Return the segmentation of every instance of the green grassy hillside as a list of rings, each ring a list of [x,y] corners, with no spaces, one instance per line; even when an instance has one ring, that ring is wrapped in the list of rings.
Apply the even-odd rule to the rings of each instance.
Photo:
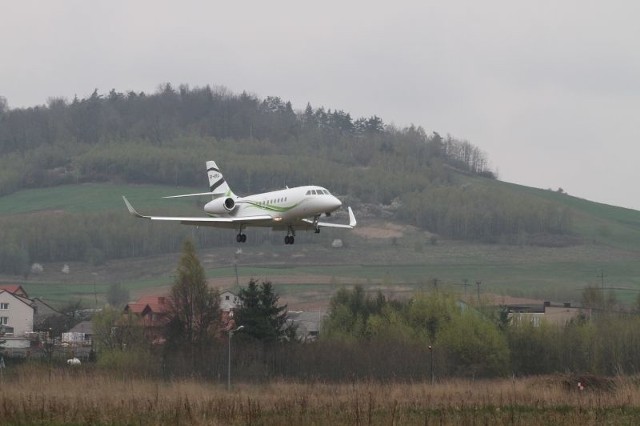
[[[204,188],[191,188],[155,185],[130,185],[105,183],[95,184],[68,185],[20,191],[0,198],[0,217],[14,215],[51,211],[74,213],[84,213],[118,211],[126,212],[122,198],[123,194],[141,211],[157,212],[158,210],[179,209],[194,215],[203,214],[199,206],[207,197],[201,197],[165,200],[163,196],[204,191]],[[602,204],[547,190],[538,189],[489,179],[462,177],[462,183],[506,190],[535,199],[550,201],[570,209],[572,218],[571,235],[588,243],[602,244],[621,249],[640,250],[640,211]]]
[[[0,198],[0,216],[51,211],[74,213],[89,213],[121,210],[126,211],[122,198],[123,194],[137,207],[153,209],[178,207],[191,209],[195,206],[192,198],[165,200],[163,196],[206,191],[204,188],[197,189],[156,185],[122,185],[107,183],[90,183],[92,184],[67,185],[45,188],[23,190]]]
[[[505,189],[517,194],[524,195],[546,201],[550,201],[566,207],[570,209],[572,217],[571,233],[587,242],[602,244],[614,247],[640,251],[640,211],[594,202],[549,190],[538,189],[515,184],[486,179],[470,178],[469,182],[474,184]]]
[[[288,247],[263,239],[251,239],[238,254],[236,244],[199,252],[210,279],[221,288],[234,288],[236,280],[236,263],[241,286],[251,277],[272,280],[280,293],[294,306],[301,303],[323,303],[338,286],[358,283],[399,295],[421,289],[431,289],[436,278],[440,286],[475,295],[477,281],[481,281],[481,291],[507,295],[535,297],[543,299],[579,301],[582,289],[588,285],[600,285],[603,273],[606,287],[615,287],[618,300],[632,304],[640,288],[640,212],[591,202],[562,194],[490,180],[464,177],[464,184],[494,186],[541,200],[553,201],[570,208],[573,217],[572,244],[561,247],[537,247],[525,245],[483,244],[441,240],[434,244],[429,234],[406,225],[397,225],[397,236],[375,237],[375,231],[388,225],[381,219],[363,218],[357,232],[330,231]],[[0,217],[14,217],[32,213],[45,214],[57,212],[82,213],[113,212],[130,221],[120,195],[126,195],[141,212],[156,213],[166,209],[195,215],[202,214],[196,199],[163,200],[161,196],[201,191],[197,188],[143,185],[83,184],[22,191],[0,198]],[[97,298],[102,304],[108,285],[119,282],[129,289],[133,297],[143,293],[161,291],[169,286],[180,253],[153,257],[113,260],[99,266],[81,262],[71,263],[72,274],[65,275],[60,272],[63,263],[46,264],[43,275],[33,275],[23,282],[30,294],[61,302],[79,296],[91,307]],[[330,249],[332,238],[343,238],[348,246],[341,250]],[[158,232],[164,224],[153,223],[151,232]],[[193,229],[192,233],[212,233],[209,229]],[[15,282],[17,277],[5,276],[1,280]]]

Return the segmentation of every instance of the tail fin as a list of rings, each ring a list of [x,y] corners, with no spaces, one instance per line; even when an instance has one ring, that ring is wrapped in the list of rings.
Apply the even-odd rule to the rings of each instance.
[[[230,188],[223,176],[218,167],[214,161],[207,161],[206,164],[207,171],[209,183],[209,188],[214,197],[223,196],[227,196],[234,195]]]

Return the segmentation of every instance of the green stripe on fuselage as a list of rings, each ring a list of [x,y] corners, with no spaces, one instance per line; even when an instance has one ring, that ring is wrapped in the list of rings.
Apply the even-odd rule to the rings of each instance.
[[[291,206],[282,206],[282,207],[271,204],[262,204],[257,202],[249,201],[244,201],[254,207],[258,208],[262,210],[275,212],[282,213],[289,211],[297,206],[301,203],[297,203]]]

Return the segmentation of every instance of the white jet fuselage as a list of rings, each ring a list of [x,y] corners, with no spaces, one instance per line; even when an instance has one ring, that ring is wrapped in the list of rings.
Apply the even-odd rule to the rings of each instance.
[[[230,210],[221,206],[225,200],[216,199],[206,204],[204,210],[210,217],[240,217],[260,215],[269,215],[276,223],[284,225],[298,221],[303,218],[314,217],[324,214],[329,214],[342,206],[342,202],[325,189],[317,186],[303,186],[290,188],[242,197],[233,196],[229,197],[233,200],[234,207]]]

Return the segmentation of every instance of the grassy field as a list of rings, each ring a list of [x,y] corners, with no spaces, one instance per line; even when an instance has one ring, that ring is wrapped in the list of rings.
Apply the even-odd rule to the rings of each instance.
[[[124,194],[136,207],[149,208],[171,208],[176,206],[195,210],[192,214],[197,213],[192,199],[182,199],[166,200],[161,197],[172,195],[206,191],[205,187],[199,189],[179,187],[151,185],[122,185],[107,183],[90,183],[92,184],[69,185],[20,191],[0,198],[0,215],[10,215],[46,211],[79,212],[83,213],[116,210],[126,211],[122,198]]]
[[[97,373],[83,366],[74,370],[27,367],[6,376],[0,386],[0,417],[3,425],[114,424],[150,424],[221,425],[259,424],[264,425],[297,424],[332,425],[340,424],[397,425],[421,424],[446,425],[475,424],[508,425],[635,425],[640,421],[640,391],[637,378],[589,379],[565,376],[469,381],[445,381],[434,383],[381,383],[373,382],[344,384],[275,382],[264,384],[235,384],[229,393],[222,382],[210,383],[195,380],[169,381],[130,378],[126,375]],[[579,380],[587,384],[583,391],[578,388]]]
[[[476,282],[481,282],[481,292],[528,297],[557,301],[579,301],[584,287],[589,285],[613,288],[619,300],[628,304],[634,302],[640,289],[640,212],[594,203],[557,193],[500,182],[476,179],[474,184],[495,185],[545,200],[555,200],[573,210],[575,233],[584,243],[565,247],[542,247],[468,243],[440,240],[434,246],[429,234],[408,226],[394,225],[395,237],[377,238],[390,224],[380,220],[361,218],[357,233],[330,230],[320,235],[302,238],[293,246],[259,243],[250,238],[248,243],[200,251],[199,255],[212,285],[227,289],[236,288],[236,265],[240,286],[251,278],[272,280],[277,291],[291,303],[325,302],[340,285],[360,284],[392,294],[402,294],[431,287],[435,278],[441,286],[465,293],[476,293]],[[102,304],[109,284],[120,283],[135,297],[141,294],[162,292],[170,285],[180,254],[174,253],[156,257],[111,261],[96,267],[83,263],[71,263],[71,274],[61,274],[62,264],[44,264],[44,274],[30,276],[26,282],[10,276],[0,277],[3,282],[22,282],[30,295],[59,303],[78,298],[85,300],[87,305]],[[23,191],[0,198],[0,216],[57,210],[89,212],[110,210],[126,212],[121,197],[124,193],[141,212],[159,212],[165,209],[184,209],[185,214],[202,214],[195,199],[162,200],[161,196],[196,191],[201,189],[138,185],[105,184],[74,185]],[[343,249],[330,249],[330,240],[341,237],[347,244]],[[209,230],[193,228],[194,233]]]
[[[618,288],[616,295],[621,302],[634,302],[640,288],[640,264],[636,258],[623,252],[609,250],[604,255],[597,247],[539,248],[528,247],[516,248],[476,245],[460,245],[444,242],[418,253],[407,247],[388,247],[368,248],[367,264],[361,256],[362,247],[351,247],[337,252],[319,245],[300,245],[293,249],[277,246],[268,247],[244,245],[242,255],[235,256],[235,247],[200,251],[199,255],[211,284],[222,289],[236,289],[236,266],[239,284],[244,287],[250,278],[272,281],[276,289],[293,307],[298,302],[326,302],[336,289],[344,285],[360,284],[372,290],[380,289],[393,296],[400,296],[414,291],[431,289],[436,278],[439,287],[462,293],[477,294],[476,282],[481,281],[481,292],[535,298],[556,301],[579,301],[585,285],[600,286],[603,272],[606,286]],[[98,268],[83,263],[71,264],[71,275],[60,274],[61,265],[44,265],[46,272],[22,282],[30,295],[61,302],[74,298],[85,299],[88,306],[93,306],[97,295],[99,306],[104,302],[103,296],[111,283],[121,283],[135,297],[142,294],[164,292],[172,282],[180,254],[176,253],[152,258],[111,261]],[[389,261],[388,252],[405,251],[402,261]]]
[[[572,231],[577,235],[589,241],[597,241],[601,244],[638,251],[640,247],[640,211],[598,203],[549,190],[538,189],[510,183],[474,178],[468,180],[475,184],[503,189],[511,191],[515,194],[524,195],[537,198],[544,201],[552,201],[568,208],[572,211],[573,224]]]

